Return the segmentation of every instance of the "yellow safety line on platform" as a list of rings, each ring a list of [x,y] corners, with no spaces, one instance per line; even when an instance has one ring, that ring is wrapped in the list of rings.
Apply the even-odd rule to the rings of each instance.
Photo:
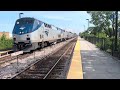
[[[80,49],[80,38],[78,38],[74,51],[72,61],[70,67],[70,69],[68,73],[67,79],[83,79],[83,75],[82,66],[81,56]]]

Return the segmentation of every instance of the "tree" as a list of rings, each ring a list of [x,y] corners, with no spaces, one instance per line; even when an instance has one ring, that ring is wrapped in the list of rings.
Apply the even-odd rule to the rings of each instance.
[[[100,32],[99,33],[103,31],[107,34],[105,35],[111,37],[114,35],[114,29],[111,28],[114,28],[114,23],[112,18],[110,18],[113,13],[113,11],[87,11],[87,13],[91,15],[91,19],[90,23],[94,24],[96,28],[97,27],[100,28],[96,30],[96,32]]]
[[[5,41],[6,39],[6,35],[4,33],[1,37],[1,41]]]
[[[5,34],[3,34],[0,39],[0,50],[4,50],[12,48],[13,44],[13,40],[11,39],[7,39]]]

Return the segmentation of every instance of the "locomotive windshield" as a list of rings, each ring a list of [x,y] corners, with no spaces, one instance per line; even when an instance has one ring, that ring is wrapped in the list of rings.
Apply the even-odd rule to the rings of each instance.
[[[34,20],[35,19],[21,19],[17,20],[16,24],[18,25],[29,24],[33,24]]]
[[[15,24],[13,31],[14,34],[24,34],[29,33],[33,30],[32,29],[34,23],[34,19],[24,18],[20,19],[18,19]]]
[[[20,18],[22,19],[18,19],[15,24],[13,31],[13,34],[20,34],[18,35],[29,33],[34,31],[38,29],[42,24],[42,22],[38,20],[31,18]]]
[[[39,23],[41,22],[32,18],[21,18],[23,19],[18,19],[15,24],[13,31],[13,34],[20,34],[18,35],[29,33],[33,31],[34,31],[40,27],[42,23]],[[37,23],[36,24],[36,22],[37,22]]]

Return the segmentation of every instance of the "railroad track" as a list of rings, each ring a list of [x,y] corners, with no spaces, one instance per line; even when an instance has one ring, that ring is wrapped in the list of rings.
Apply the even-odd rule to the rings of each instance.
[[[28,68],[21,72],[16,75],[17,76],[12,77],[12,79],[55,79],[59,78],[57,79],[65,78],[69,67],[68,67],[70,63],[70,59],[72,55],[73,50],[77,39],[75,39],[73,40],[65,45],[65,46],[55,53],[52,54],[46,57],[45,57],[41,60],[39,60],[33,64]]]
[[[0,58],[0,65],[11,61],[17,59],[17,56],[11,56],[12,53],[11,53],[6,56]],[[33,53],[26,53],[18,56],[19,59],[23,59],[28,57],[32,55],[34,53],[38,51],[41,51],[45,49],[46,48],[50,47],[51,46],[47,46],[43,48],[42,49],[33,51]]]
[[[10,55],[0,58],[0,65],[11,61],[17,59],[17,56],[13,56]],[[30,53],[26,53],[28,54],[19,55],[18,58],[21,59],[25,58],[31,55]]]

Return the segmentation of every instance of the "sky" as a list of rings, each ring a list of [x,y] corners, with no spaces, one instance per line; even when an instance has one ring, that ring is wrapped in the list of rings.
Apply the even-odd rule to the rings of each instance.
[[[10,32],[10,36],[12,35],[12,31],[14,27],[15,22],[19,17],[19,13],[25,13],[20,16],[23,17],[33,17],[49,24],[51,24],[62,29],[66,29],[67,31],[71,31],[71,32],[79,34],[79,33],[84,31],[84,26],[85,24],[85,29],[89,28],[88,27],[88,21],[85,19],[90,19],[91,21],[91,16],[89,14],[88,15],[86,11],[0,11],[0,32],[4,31],[6,32]],[[89,26],[94,26],[91,24],[89,24]]]

